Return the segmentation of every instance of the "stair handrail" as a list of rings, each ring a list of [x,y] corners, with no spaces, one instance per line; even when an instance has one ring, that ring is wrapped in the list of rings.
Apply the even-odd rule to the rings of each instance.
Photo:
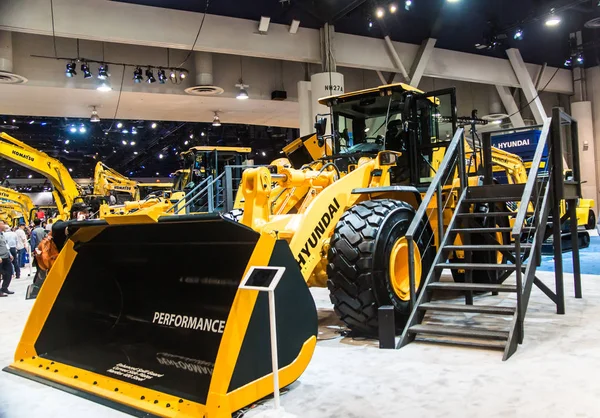
[[[464,128],[458,128],[447,149],[443,159],[412,221],[405,235],[408,243],[409,272],[410,292],[410,302],[411,310],[414,305],[416,292],[416,284],[414,258],[414,236],[426,213],[428,207],[435,194],[439,202],[437,206],[439,242],[441,243],[444,236],[443,225],[443,209],[440,204],[441,200],[442,179],[446,174],[448,168],[458,157],[459,166],[458,173],[460,181],[460,186],[459,195],[461,195],[463,189],[467,183],[466,176],[464,150]]]
[[[516,216],[514,225],[511,233],[513,238],[516,240],[520,239],[526,215],[532,195],[537,179],[539,169],[547,142],[550,130],[551,122],[551,118],[546,118],[544,122],[540,136],[528,176],[521,199],[521,203]]]

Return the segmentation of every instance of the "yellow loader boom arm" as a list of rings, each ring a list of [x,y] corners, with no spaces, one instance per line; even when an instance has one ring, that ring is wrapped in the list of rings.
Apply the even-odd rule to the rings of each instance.
[[[19,205],[24,216],[27,222],[29,222],[29,219],[34,207],[33,203],[31,199],[28,195],[18,192],[12,189],[0,186],[0,200],[15,203]]]
[[[51,182],[53,189],[52,193],[57,206],[60,217],[66,221],[69,217],[69,211],[75,199],[81,195],[79,186],[71,177],[67,169],[57,159],[53,158],[42,152],[37,150],[9,135],[4,132],[0,132],[0,157],[1,157],[41,174]]]
[[[94,195],[106,196],[113,192],[117,192],[128,193],[131,197],[132,200],[140,200],[139,187],[138,182],[137,182],[126,177],[102,163],[103,162],[98,162],[95,167],[94,180]]]

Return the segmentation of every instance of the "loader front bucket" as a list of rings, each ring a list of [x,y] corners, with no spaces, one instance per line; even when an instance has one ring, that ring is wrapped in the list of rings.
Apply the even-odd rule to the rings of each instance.
[[[308,364],[316,344],[317,316],[314,302],[287,243],[215,215],[166,216],[156,222],[134,223],[123,214],[121,224],[92,221],[69,224],[70,234],[40,291],[15,354],[15,361],[4,370],[52,385],[136,415],[178,417],[225,417],[273,392],[267,295],[253,290],[238,290],[239,282],[250,266],[282,266],[287,269],[275,292],[280,379],[281,388],[297,380]]]

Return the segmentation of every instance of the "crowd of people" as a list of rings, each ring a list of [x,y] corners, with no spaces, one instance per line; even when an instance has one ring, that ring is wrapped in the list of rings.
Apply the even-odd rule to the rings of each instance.
[[[21,278],[21,271],[30,260],[32,249],[35,249],[52,228],[51,220],[46,221],[46,217],[44,212],[39,212],[31,224],[20,223],[18,226],[12,227],[0,219],[0,272],[1,278],[0,293],[0,297],[5,297],[14,294],[9,287],[13,279],[17,280]]]

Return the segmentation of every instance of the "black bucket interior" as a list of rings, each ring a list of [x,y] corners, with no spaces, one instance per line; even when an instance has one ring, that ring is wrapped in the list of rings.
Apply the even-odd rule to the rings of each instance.
[[[35,346],[37,353],[42,357],[205,404],[214,364],[218,352],[224,326],[246,266],[259,238],[259,234],[239,224],[213,216],[190,216],[167,219],[156,224],[107,226],[88,243],[76,243],[77,255]]]

